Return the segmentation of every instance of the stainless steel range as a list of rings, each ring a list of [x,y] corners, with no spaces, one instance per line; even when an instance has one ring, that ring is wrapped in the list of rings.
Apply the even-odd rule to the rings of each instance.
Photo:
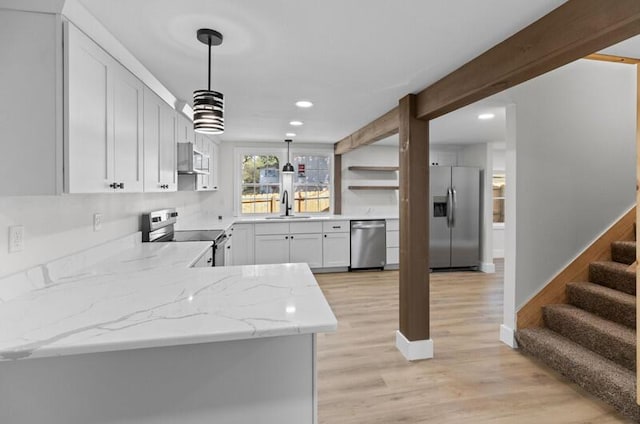
[[[176,231],[175,226],[178,216],[178,212],[173,208],[153,211],[142,215],[141,222],[142,242],[174,242],[201,241],[212,242],[211,266],[224,266],[224,249],[227,237],[224,231],[220,230],[204,230],[182,231]]]

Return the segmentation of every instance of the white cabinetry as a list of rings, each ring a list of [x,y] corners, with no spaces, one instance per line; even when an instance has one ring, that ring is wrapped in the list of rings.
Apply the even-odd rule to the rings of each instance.
[[[289,236],[284,234],[264,234],[264,235],[255,235],[255,264],[267,264],[288,263],[290,250],[289,245]]]
[[[213,250],[211,249],[207,249],[204,254],[201,255],[192,266],[193,268],[198,267],[212,267],[213,265]]]
[[[457,152],[453,151],[430,151],[429,155],[430,161],[431,166],[457,166]]]
[[[312,268],[322,268],[323,245],[322,240],[322,222],[295,222],[293,223],[261,223],[255,225],[255,264],[267,264],[297,262],[307,263]]]
[[[396,268],[399,264],[399,219],[386,219],[386,268]]]
[[[350,228],[349,221],[331,221],[323,223],[323,241],[322,245],[323,257],[323,268],[346,267],[350,266]]]
[[[191,121],[187,117],[182,114],[178,113],[178,128],[177,143],[195,143],[195,133],[193,129],[193,125]]]
[[[143,188],[143,84],[133,75],[70,23],[65,23],[65,56],[66,62],[65,73],[67,129],[65,143],[66,164],[65,171],[66,191],[70,193],[129,192],[141,192]]]
[[[252,265],[255,263],[254,248],[255,241],[254,228],[254,224],[234,224],[231,229],[231,233],[233,241],[233,255],[232,262],[225,264],[234,265]]]
[[[177,126],[177,120],[176,111],[149,89],[145,87],[144,94],[144,192],[153,192],[175,191],[177,187],[177,146],[176,142]]]

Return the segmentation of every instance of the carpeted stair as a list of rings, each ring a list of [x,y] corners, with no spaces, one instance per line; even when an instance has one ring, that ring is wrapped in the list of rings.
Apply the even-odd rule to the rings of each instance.
[[[609,403],[625,415],[640,423],[640,408],[636,403],[636,279],[635,270],[629,267],[636,261],[636,241],[619,241],[611,244],[611,261],[591,262],[589,269],[589,282],[574,282],[567,285],[567,296],[569,304],[543,306],[543,318],[545,327],[522,329],[515,332],[519,347],[525,353],[535,357],[562,374],[589,392]]]

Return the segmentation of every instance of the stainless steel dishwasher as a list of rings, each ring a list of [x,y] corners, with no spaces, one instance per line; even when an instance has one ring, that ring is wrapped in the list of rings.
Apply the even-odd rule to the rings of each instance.
[[[356,221],[351,221],[351,270],[361,269],[384,268],[386,261],[386,220],[358,220]]]

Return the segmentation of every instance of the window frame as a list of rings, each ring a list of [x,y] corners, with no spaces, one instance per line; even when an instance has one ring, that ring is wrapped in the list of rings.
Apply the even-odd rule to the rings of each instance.
[[[492,218],[494,213],[493,206],[495,200],[502,200],[506,208],[506,191],[503,196],[499,196],[497,197],[493,195],[493,182],[495,177],[502,177],[505,182],[505,191],[506,189],[506,174],[504,170],[494,170],[492,174],[491,184],[492,188]],[[494,228],[504,228],[505,222],[504,224],[504,218],[502,222],[492,222]],[[506,211],[507,210],[503,211],[503,216]]]
[[[234,148],[233,185],[233,203],[234,215],[238,217],[252,217],[257,218],[281,215],[283,211],[276,213],[242,213],[242,208],[241,204],[242,198],[241,194],[242,184],[242,169],[241,160],[244,155],[270,155],[278,157],[280,165],[280,193],[283,193],[281,168],[287,162],[287,151],[286,146],[278,147],[266,147],[260,146],[252,147],[243,146]],[[295,147],[295,143],[291,146],[290,153],[292,158],[298,155],[306,155],[329,156],[330,160],[329,168],[330,178],[329,189],[330,187],[330,207],[328,212],[304,212],[305,215],[322,216],[328,216],[333,214],[335,197],[334,170],[334,156],[333,145],[308,147]],[[291,196],[296,196],[292,192]]]

